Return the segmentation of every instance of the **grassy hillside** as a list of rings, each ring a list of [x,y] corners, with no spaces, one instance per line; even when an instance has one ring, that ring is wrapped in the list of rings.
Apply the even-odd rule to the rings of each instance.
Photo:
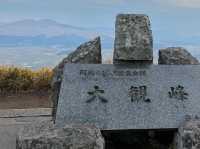
[[[0,66],[0,93],[3,94],[15,93],[26,92],[36,92],[47,91],[51,89],[50,85],[52,77],[52,70],[49,68],[44,68],[37,70],[33,70],[19,67],[7,66]]]

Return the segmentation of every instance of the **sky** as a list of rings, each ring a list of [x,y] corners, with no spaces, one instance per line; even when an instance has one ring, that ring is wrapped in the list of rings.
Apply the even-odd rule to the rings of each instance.
[[[150,16],[152,20],[157,26],[162,25],[166,23],[171,26],[177,27],[178,26],[184,27],[188,25],[191,26],[199,26],[200,22],[198,19],[200,12],[200,0],[0,0],[0,15],[1,21],[6,22],[25,19],[52,19],[64,23],[73,25],[91,27],[95,26],[106,27],[112,27],[114,23],[115,17],[118,13],[144,13]]]
[[[199,17],[200,13],[200,0],[0,0],[0,22],[12,22],[17,20],[30,19],[51,19],[63,23],[76,26],[91,28],[97,27],[114,29],[115,18],[117,14],[122,13],[132,13],[147,14],[150,18],[155,41],[161,43],[165,43],[165,42],[173,44],[175,40],[177,45],[181,41],[190,42],[192,43],[187,43],[192,45],[194,41],[200,43],[200,21]]]

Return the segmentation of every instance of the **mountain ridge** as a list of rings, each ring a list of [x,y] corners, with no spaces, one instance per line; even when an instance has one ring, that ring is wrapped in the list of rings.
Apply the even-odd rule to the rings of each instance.
[[[91,29],[82,27],[74,26],[66,24],[59,23],[53,20],[47,19],[37,20],[29,19],[6,23],[0,23],[0,46],[38,46],[55,47],[55,45],[60,45],[60,47],[67,47],[65,48],[71,47],[75,47],[82,43],[82,42],[86,42],[86,41],[96,37],[97,36],[101,36],[103,45],[103,47],[108,48],[112,48],[113,38],[112,30],[107,28],[95,28]]]

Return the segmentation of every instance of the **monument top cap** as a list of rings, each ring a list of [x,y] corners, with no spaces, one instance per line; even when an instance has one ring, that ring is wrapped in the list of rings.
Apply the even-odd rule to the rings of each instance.
[[[117,17],[116,21],[115,40],[114,51],[114,55],[113,59],[114,63],[121,60],[124,61],[152,61],[153,59],[153,40],[152,33],[150,25],[150,21],[148,16],[143,14],[119,14]]]

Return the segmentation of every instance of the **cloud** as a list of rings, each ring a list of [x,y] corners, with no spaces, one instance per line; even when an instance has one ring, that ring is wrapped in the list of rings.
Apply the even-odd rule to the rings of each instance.
[[[90,3],[91,3],[99,5],[113,5],[125,3],[129,0],[86,0]]]
[[[182,7],[195,8],[200,8],[200,0],[140,0],[141,1],[147,4],[151,3],[151,1],[161,4],[166,5],[170,5],[178,7]],[[101,6],[109,6],[122,4],[131,3],[133,4],[139,1],[139,0],[85,0],[84,3],[95,4]],[[26,2],[27,3],[32,2],[28,0],[0,0],[0,3],[22,3]],[[80,0],[73,0],[77,3],[81,3],[84,1]],[[45,2],[51,2],[55,0],[53,0],[48,0]],[[35,0],[37,1],[39,0]]]
[[[166,6],[166,5],[169,6],[179,7],[194,8],[200,8],[200,0],[85,0],[85,3],[88,3],[93,4],[99,6],[110,6],[126,4],[128,5],[133,4],[137,4],[139,3],[143,5],[148,5],[153,3],[151,2],[154,2],[158,4]],[[77,0],[75,1],[79,1],[81,0]]]
[[[0,0],[0,3],[14,3],[23,2],[25,0]]]
[[[162,0],[164,1],[160,0],[152,0],[162,4],[167,4],[172,5],[177,7],[181,7],[194,8],[200,8],[200,0]]]

